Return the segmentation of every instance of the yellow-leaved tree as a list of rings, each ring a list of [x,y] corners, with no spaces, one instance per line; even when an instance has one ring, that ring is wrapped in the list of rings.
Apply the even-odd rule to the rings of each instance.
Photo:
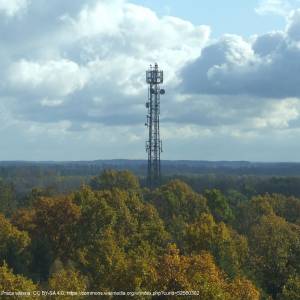
[[[201,252],[200,254],[187,256],[181,255],[175,244],[171,244],[168,248],[168,252],[161,258],[158,268],[159,279],[158,280],[159,289],[163,291],[198,291],[198,295],[192,296],[188,299],[215,300],[259,300],[260,294],[253,284],[247,279],[241,278],[230,281],[222,271],[217,267],[211,254],[207,252]],[[167,296],[166,299],[174,299],[173,296]]]
[[[0,267],[0,293],[3,291],[15,293],[16,294],[9,296],[8,297],[8,298],[13,300],[22,298],[18,295],[16,293],[19,292],[28,292],[30,293],[37,290],[37,286],[30,280],[20,275],[15,275],[12,270],[8,268],[7,264],[4,263],[4,265]],[[29,298],[31,299],[35,297],[31,294]],[[6,298],[2,295],[3,299],[5,299]]]

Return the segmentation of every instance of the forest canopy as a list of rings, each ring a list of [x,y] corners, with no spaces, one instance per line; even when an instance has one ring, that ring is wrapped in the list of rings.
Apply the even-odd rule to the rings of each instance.
[[[197,193],[187,182],[177,179],[168,180],[154,190],[150,190],[142,185],[139,178],[128,171],[107,170],[72,192],[60,193],[37,187],[20,199],[11,186],[0,180],[0,290],[20,291],[47,290],[60,290],[77,292],[90,291],[122,291],[129,292],[166,291],[197,291],[198,295],[190,296],[189,299],[250,299],[267,299],[296,300],[300,298],[300,198],[278,194],[249,195],[233,188],[226,192],[212,187]],[[140,299],[160,299],[155,296],[140,296]],[[56,299],[69,299],[58,295]],[[163,297],[172,300],[172,295]]]

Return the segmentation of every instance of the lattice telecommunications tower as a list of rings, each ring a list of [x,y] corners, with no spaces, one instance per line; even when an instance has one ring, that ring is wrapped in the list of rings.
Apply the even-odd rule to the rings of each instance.
[[[146,71],[146,81],[149,86],[148,91],[148,100],[146,103],[146,107],[148,110],[147,121],[145,125],[149,128],[149,138],[146,144],[146,150],[148,154],[148,166],[147,177],[148,185],[151,189],[158,185],[160,181],[161,171],[161,165],[160,158],[162,150],[162,142],[160,139],[160,96],[165,94],[165,90],[160,88],[160,86],[163,82],[163,71],[159,69],[157,63],[154,66],[150,65],[149,71]]]

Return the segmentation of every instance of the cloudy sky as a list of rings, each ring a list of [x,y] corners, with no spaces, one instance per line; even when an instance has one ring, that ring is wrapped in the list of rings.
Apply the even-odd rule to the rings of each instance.
[[[145,81],[145,71],[150,63],[158,62],[165,73],[165,88],[167,92],[161,103],[161,128],[164,147],[163,159],[234,160],[267,161],[300,161],[300,0],[229,0],[225,1],[169,0],[0,0],[0,160],[86,160],[116,158],[147,158],[144,147],[147,134],[145,124],[147,87]]]

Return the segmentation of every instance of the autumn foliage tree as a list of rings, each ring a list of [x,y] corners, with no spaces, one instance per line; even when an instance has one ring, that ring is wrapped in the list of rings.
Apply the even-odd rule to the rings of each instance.
[[[80,217],[80,208],[73,202],[71,196],[68,197],[43,197],[34,202],[31,208],[27,209],[22,209],[13,216],[13,223],[19,228],[28,232],[32,240],[31,247],[31,251],[33,259],[32,264],[33,273],[37,273],[34,275],[43,279],[47,278],[51,265],[57,257],[65,262],[73,257],[74,252],[76,249],[76,227]]]
[[[208,214],[202,214],[195,223],[188,225],[186,228],[184,239],[187,253],[198,253],[201,251],[208,251],[213,254],[217,262],[222,269],[226,271],[228,275],[233,276],[243,273],[243,268],[247,260],[249,250],[247,240],[244,236],[239,235],[236,231],[227,226],[223,222],[219,223],[216,223],[212,215]]]
[[[30,280],[20,275],[15,275],[12,270],[8,267],[6,263],[4,263],[0,268],[0,291],[4,291],[16,293],[19,292],[32,292],[37,290],[37,285],[35,284]],[[9,296],[7,298],[15,300],[22,298],[16,294],[15,295]],[[3,299],[5,299],[5,296],[2,295]]]
[[[68,295],[64,292],[83,292],[87,290],[88,283],[86,278],[80,274],[80,272],[76,270],[70,266],[61,269],[51,274],[48,280],[48,287],[50,291],[63,291],[66,295],[58,295],[54,298],[58,300],[62,299],[70,300],[75,298],[75,295]],[[77,294],[75,299],[85,299]]]
[[[24,231],[18,230],[8,219],[3,216],[5,215],[0,214],[0,264],[5,260],[9,265],[15,269],[20,272],[24,272],[26,271],[24,266],[26,265],[29,253],[27,251],[30,243],[30,239],[28,233]]]
[[[216,265],[212,256],[207,252],[200,252],[199,254],[187,256],[181,255],[175,244],[170,244],[166,254],[161,258],[159,268],[159,286],[162,291],[197,291],[199,295],[190,296],[189,299],[215,300],[219,299],[252,300],[259,300],[260,296],[260,293],[250,281],[244,278],[238,278],[231,282],[226,276]],[[172,295],[166,299],[174,299]]]

